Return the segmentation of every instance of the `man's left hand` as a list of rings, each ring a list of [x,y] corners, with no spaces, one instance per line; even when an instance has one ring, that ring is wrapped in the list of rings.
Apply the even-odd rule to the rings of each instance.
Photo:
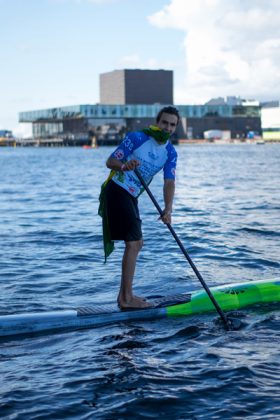
[[[163,210],[163,215],[160,217],[158,218],[160,219],[164,222],[163,223],[167,224],[171,224],[171,211]]]

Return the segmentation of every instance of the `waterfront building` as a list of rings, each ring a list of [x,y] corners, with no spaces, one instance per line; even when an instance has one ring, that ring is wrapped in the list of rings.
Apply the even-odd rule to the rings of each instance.
[[[265,104],[262,106],[261,113],[262,129],[263,141],[280,141],[280,105],[278,101],[272,103]]]
[[[90,144],[94,141],[101,145],[118,143],[123,137],[126,132],[140,129],[154,122],[156,115],[164,105],[173,105],[173,72],[166,70],[137,70],[118,70],[100,75],[100,103],[92,104],[69,106],[21,112],[18,119],[22,123],[32,123],[33,137],[41,143],[54,143],[55,138],[58,144],[72,145],[85,144]],[[179,139],[198,139],[203,138],[203,132],[210,130],[221,130],[229,132],[231,137],[246,138],[248,132],[254,131],[260,134],[261,130],[260,107],[255,104],[245,104],[239,101],[234,102],[231,96],[230,100],[217,101],[213,103],[209,102],[203,105],[176,105],[182,118],[174,139],[174,143]]]

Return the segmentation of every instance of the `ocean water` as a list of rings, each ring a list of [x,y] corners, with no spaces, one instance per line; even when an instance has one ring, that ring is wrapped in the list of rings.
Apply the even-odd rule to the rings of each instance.
[[[280,305],[267,305],[248,309],[237,314],[244,323],[239,331],[225,332],[216,313],[179,319],[124,323],[92,329],[29,337],[0,340],[0,418],[7,419],[242,419],[280,419]],[[103,259],[101,221],[97,214],[100,185],[108,173],[104,163],[113,148],[104,147],[92,150],[77,148],[0,148],[0,281],[0,314],[71,308],[103,302],[114,302],[118,292],[123,244],[118,243],[106,266]],[[179,156],[173,219],[173,226],[209,286],[242,281],[279,278],[280,198],[280,145],[210,145],[176,146]],[[161,223],[150,199],[144,194],[139,201],[143,223],[144,247],[139,259],[135,279],[135,293],[144,295],[181,293],[201,289],[200,284],[166,227]],[[150,188],[162,206],[162,174],[155,176]]]

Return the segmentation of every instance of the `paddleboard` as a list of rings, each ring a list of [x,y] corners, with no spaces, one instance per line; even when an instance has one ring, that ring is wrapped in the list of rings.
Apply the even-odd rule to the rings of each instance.
[[[216,311],[206,292],[203,289],[195,292],[163,297],[153,297],[148,299],[154,307],[138,310],[121,311],[116,305],[108,304],[95,305],[88,307],[81,307],[74,309],[39,312],[5,315],[0,316],[0,337],[13,336],[27,334],[33,334],[47,332],[67,331],[71,330],[96,327],[103,325],[121,322],[149,320],[164,318],[173,318]],[[241,308],[248,307],[256,304],[278,302],[280,301],[280,279],[273,280],[262,280],[231,284],[220,286],[212,287],[211,292],[223,311],[237,310]]]

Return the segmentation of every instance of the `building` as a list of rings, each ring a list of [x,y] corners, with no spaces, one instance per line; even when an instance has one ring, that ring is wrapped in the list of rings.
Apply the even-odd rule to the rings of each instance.
[[[280,141],[280,109],[279,102],[274,102],[276,103],[268,104],[262,107],[261,111],[262,131],[263,139],[266,141]]]
[[[162,104],[173,104],[173,71],[165,70],[155,70],[126,69],[122,70],[117,70],[100,75],[100,104],[113,105],[117,104],[121,105],[130,104],[153,104],[157,103]]]
[[[154,122],[156,116],[161,108],[166,105],[173,105],[173,72],[165,70],[118,70],[100,75],[100,103],[93,105],[80,105],[21,112],[18,117],[20,122],[32,123],[34,139],[41,144],[56,143],[56,144],[73,145],[90,144],[94,141],[100,145],[105,144],[116,144],[121,140],[126,132],[140,129]],[[230,97],[230,103],[221,100],[203,105],[176,105],[182,118],[174,139],[175,143],[178,139],[193,139],[203,138],[203,133],[208,130],[227,130],[232,138],[246,138],[248,132],[254,131],[260,134],[261,130],[260,107],[255,104],[245,104],[239,101],[234,101]]]

